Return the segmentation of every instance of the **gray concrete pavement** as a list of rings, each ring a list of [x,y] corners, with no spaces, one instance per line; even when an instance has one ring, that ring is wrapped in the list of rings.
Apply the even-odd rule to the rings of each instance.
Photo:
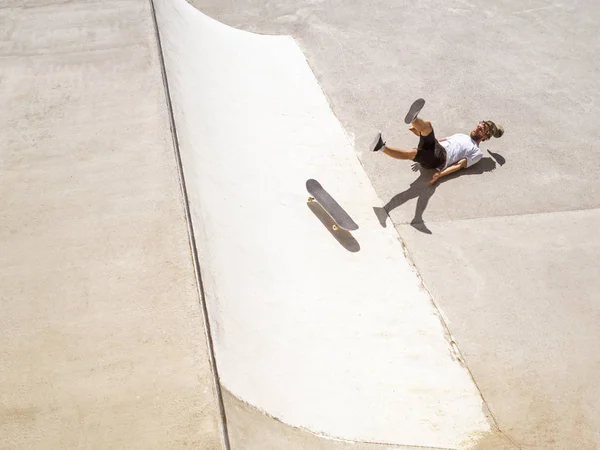
[[[191,257],[150,10],[147,2],[118,0],[83,2],[0,2],[0,320],[0,449],[130,449],[221,448],[218,411]]]
[[[227,4],[213,0],[192,0],[192,4],[220,21],[249,31],[293,35],[300,42],[337,116],[356,141],[356,149],[382,200],[390,203],[391,216],[428,289],[441,310],[492,413],[514,446],[502,434],[483,437],[478,448],[600,449],[598,330],[598,239],[600,184],[596,178],[599,42],[595,24],[600,7],[590,0],[569,4],[508,0],[491,3],[401,2],[378,0],[363,3],[238,0]],[[218,417],[190,256],[148,3],[121,1],[75,3],[17,2],[9,0],[0,4],[0,139],[1,177],[0,278],[1,292],[0,448],[220,448]],[[489,118],[505,125],[506,135],[481,147],[492,152],[481,164],[430,189],[425,187],[426,177],[385,156],[362,153],[376,128],[384,129],[390,144],[411,147],[417,142],[401,122],[408,104],[419,95],[429,100],[422,115],[433,120],[438,136],[468,130],[480,119]],[[270,438],[264,448],[309,444],[314,448],[344,448],[351,444],[329,441],[266,421],[264,416],[226,397],[234,448],[261,448],[260,426]],[[428,229],[409,226],[417,208]]]
[[[471,371],[501,428],[524,448],[593,449],[599,446],[600,417],[598,411],[599,388],[596,382],[600,366],[600,313],[597,290],[599,242],[590,238],[600,226],[600,212],[596,210],[498,217],[435,223],[425,246],[421,233],[408,225],[398,227],[430,292],[446,316]]]
[[[355,137],[360,158],[383,202],[394,201],[391,215],[434,299],[438,302],[488,404],[505,433],[521,448],[558,449],[600,449],[599,400],[594,380],[599,377],[597,319],[600,282],[592,275],[598,272],[597,208],[600,204],[600,184],[597,177],[598,137],[595,124],[600,102],[597,76],[600,47],[595,25],[600,6],[590,0],[569,4],[510,0],[488,3],[462,1],[451,5],[440,0],[424,2],[398,2],[379,0],[360,3],[240,0],[225,4],[211,0],[192,0],[200,10],[232,26],[261,33],[290,34],[298,39],[334,110],[348,132]],[[391,145],[416,146],[416,139],[401,122],[411,101],[422,96],[428,100],[422,116],[432,120],[438,136],[471,129],[480,119],[491,119],[506,126],[505,137],[481,145],[488,157],[475,167],[428,190],[424,185],[429,174],[412,173],[408,164],[363,152],[376,129],[383,128]],[[406,225],[414,219],[419,197],[419,213],[431,235]]]

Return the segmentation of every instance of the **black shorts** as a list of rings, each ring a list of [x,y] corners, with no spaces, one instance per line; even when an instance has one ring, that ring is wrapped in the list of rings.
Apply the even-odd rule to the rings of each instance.
[[[418,162],[423,167],[427,169],[435,169],[442,168],[446,162],[446,150],[435,138],[434,132],[432,129],[431,133],[426,136],[420,136],[417,153],[412,161]]]

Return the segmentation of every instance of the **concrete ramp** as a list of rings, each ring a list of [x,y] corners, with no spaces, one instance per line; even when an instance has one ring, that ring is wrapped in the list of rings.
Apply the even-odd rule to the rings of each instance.
[[[490,430],[481,397],[467,370],[460,364],[435,306],[406,257],[395,229],[382,229],[372,209],[381,204],[354,152],[353,144],[332,112],[300,49],[291,37],[255,35],[232,29],[205,16],[182,0],[157,0],[155,4],[177,134],[201,268],[221,385],[240,400],[282,422],[323,435],[348,440],[449,448],[466,447]],[[307,205],[306,180],[316,178],[361,227],[353,234],[330,231],[328,219],[317,207]]]

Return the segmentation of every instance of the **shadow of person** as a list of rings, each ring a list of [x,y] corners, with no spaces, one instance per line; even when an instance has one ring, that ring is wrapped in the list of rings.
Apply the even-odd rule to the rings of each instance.
[[[492,152],[488,149],[487,151],[496,162],[501,166],[502,166],[506,163],[506,159],[501,155],[497,153]]]
[[[436,171],[422,168],[419,164],[413,165],[413,170],[420,172],[419,177],[411,183],[408,189],[392,197],[384,207],[373,207],[374,211],[382,227],[386,227],[386,222],[390,212],[394,209],[402,205],[412,199],[418,197],[414,217],[409,224],[419,231],[428,234],[432,234],[426,225],[423,219],[423,215],[431,198],[439,186],[444,183],[459,176],[480,174],[493,171],[496,167],[496,163],[493,158],[486,157],[473,166],[459,171],[440,179],[437,183],[432,186],[428,184],[434,172]]]
[[[436,190],[437,184],[433,186],[428,185],[435,170],[423,169],[419,164],[413,164],[413,170],[420,172],[419,177],[411,183],[408,189],[392,197],[384,207],[373,207],[375,213],[382,227],[386,227],[386,223],[389,213],[394,209],[402,205],[411,199],[418,198],[414,217],[410,224],[424,233],[431,234],[431,232],[425,225],[422,217],[430,198]]]

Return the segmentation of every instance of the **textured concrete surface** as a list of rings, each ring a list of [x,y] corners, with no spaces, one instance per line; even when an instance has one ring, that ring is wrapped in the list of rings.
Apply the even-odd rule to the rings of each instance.
[[[202,11],[228,24],[260,33],[290,34],[297,38],[344,128],[356,138],[356,148],[383,202],[393,201],[391,215],[425,283],[440,306],[492,413],[515,447],[547,449],[593,449],[600,448],[598,379],[597,278],[599,184],[596,178],[599,44],[596,23],[600,6],[589,0],[569,4],[508,0],[490,3],[402,2],[380,0],[358,3],[325,1],[192,0]],[[132,1],[68,3],[4,0],[0,5],[0,139],[1,175],[0,278],[1,292],[0,448],[176,448],[188,445],[218,449],[216,411],[192,272],[147,2]],[[419,95],[429,100],[422,115],[433,120],[438,136],[469,129],[483,117],[505,124],[506,136],[481,147],[492,152],[480,165],[431,189],[423,188],[428,174],[413,173],[407,165],[379,155],[361,154],[376,128],[382,128],[395,146],[413,146],[416,141],[401,122],[408,104]],[[344,445],[284,426],[229,400],[233,448],[269,448]],[[481,438],[478,449],[510,448],[512,444],[494,435]],[[415,216],[428,228],[408,226]]]
[[[30,2],[2,1],[0,5],[0,292],[0,449],[135,449],[221,448],[219,420],[190,251],[149,4],[143,1]]]
[[[460,338],[460,347],[469,366],[502,430],[515,438],[523,448],[592,449],[599,447],[600,416],[598,412],[599,387],[597,381],[600,368],[600,309],[598,303],[598,259],[600,242],[588,239],[600,227],[600,210],[590,210],[436,223],[427,245],[418,245],[422,235],[412,227],[403,224],[400,231],[431,293],[448,316],[453,333]]]
[[[191,1],[206,13],[232,26],[261,33],[291,34],[298,40],[344,128],[356,138],[356,149],[383,202],[393,201],[391,215],[416,262],[416,266],[448,320],[450,328],[498,422],[519,447],[546,449],[591,449],[600,448],[599,401],[595,380],[599,378],[597,328],[592,320],[598,309],[600,282],[589,275],[597,272],[597,209],[600,203],[600,184],[597,177],[598,135],[595,123],[599,113],[599,37],[595,29],[600,6],[590,0],[573,3],[507,0],[490,3],[463,1],[450,5],[440,0],[421,2],[370,1],[361,3],[239,0],[229,3],[206,0]],[[409,165],[383,156],[363,153],[375,129],[382,128],[391,144],[413,147],[417,141],[402,122],[408,104],[419,95],[429,100],[422,115],[432,120],[438,136],[471,129],[478,120],[488,118],[505,125],[506,135],[481,146],[487,157],[481,164],[430,189],[423,187],[429,174],[412,173]],[[407,225],[417,216],[432,234],[423,233]]]

